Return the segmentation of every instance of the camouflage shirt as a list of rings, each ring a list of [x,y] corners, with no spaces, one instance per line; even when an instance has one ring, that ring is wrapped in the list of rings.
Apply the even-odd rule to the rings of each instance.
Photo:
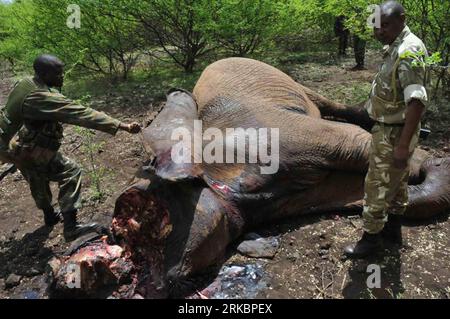
[[[6,106],[0,109],[0,141],[7,145],[11,140],[20,130],[19,139],[19,144],[35,144],[45,148],[55,149],[59,148],[60,142],[63,136],[63,128],[61,123],[71,124],[102,131],[115,135],[121,122],[103,113],[81,105],[67,98],[58,92],[38,82],[32,78],[27,78],[18,82],[9,96]]]
[[[426,77],[425,67],[419,63],[416,66],[413,61],[423,62],[424,58],[428,56],[427,49],[421,40],[411,32],[407,25],[394,42],[389,46],[384,47],[385,52],[383,58],[383,62],[373,82],[369,100],[365,107],[372,118],[377,121],[389,124],[397,124],[404,123],[406,116],[406,111],[408,103],[413,99],[421,100],[426,107],[428,99],[426,87],[428,83]]]

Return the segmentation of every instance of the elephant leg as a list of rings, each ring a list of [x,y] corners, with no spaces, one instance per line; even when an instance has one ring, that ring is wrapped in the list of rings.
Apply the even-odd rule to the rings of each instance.
[[[343,172],[336,171],[331,173],[317,186],[299,194],[279,199],[274,206],[277,207],[277,213],[269,216],[276,218],[292,216],[304,214],[334,212],[362,212],[363,207],[364,185],[364,175],[355,173]],[[415,180],[417,184],[408,186],[408,194],[409,202],[405,214],[405,218],[413,220],[421,220],[433,217],[439,214],[450,212],[450,158],[441,159],[437,158],[429,158],[422,163],[420,170],[420,176],[421,180]],[[263,220],[260,222],[266,222],[269,220]]]
[[[357,173],[342,172],[336,171],[330,174],[316,186],[302,192],[278,199],[274,206],[277,207],[271,215],[266,215],[276,219],[295,216],[317,213],[338,212],[361,212],[363,204],[364,182],[364,176]]]
[[[316,161],[330,173],[324,180],[311,190],[307,190],[312,194],[301,195],[307,199],[311,198],[318,199],[316,204],[308,203],[309,207],[315,207],[312,211],[322,211],[339,208],[343,210],[350,206],[360,208],[363,201],[357,201],[362,198],[363,180],[367,168],[369,153],[370,135],[355,131],[354,125],[343,124],[335,125],[335,131],[329,131],[327,121],[321,120],[313,120],[318,122],[323,121],[319,127],[318,135],[321,131],[325,141],[333,141],[333,135],[335,142],[328,142],[321,150],[321,157]],[[408,192],[409,204],[404,216],[411,219],[425,219],[450,210],[450,158],[433,158],[425,151],[416,149],[411,160]],[[326,196],[318,194],[318,190]]]
[[[279,206],[287,208],[284,211],[280,209],[280,214],[289,215],[297,214],[298,212],[307,213],[314,213],[334,211],[352,211],[361,212],[363,207],[364,176],[363,175],[340,172],[335,172],[331,174],[317,187],[302,194],[300,200],[298,197],[290,199]],[[405,218],[413,220],[421,220],[430,218],[439,214],[450,212],[450,158],[429,158],[421,164],[420,175],[421,180],[415,180],[417,184],[408,186],[408,194],[409,202],[405,214]],[[311,201],[312,197],[315,201]]]
[[[450,158],[429,158],[421,163],[419,177],[414,177],[416,185],[408,185],[408,205],[404,216],[408,219],[415,220],[422,220],[430,218],[440,214],[450,212]],[[334,172],[328,176],[326,180],[318,187],[303,195],[304,198],[315,198],[315,204],[311,203],[305,206],[305,212],[354,211],[362,212],[363,204],[363,191],[364,177],[360,175],[338,172]],[[295,203],[288,205],[291,210]]]

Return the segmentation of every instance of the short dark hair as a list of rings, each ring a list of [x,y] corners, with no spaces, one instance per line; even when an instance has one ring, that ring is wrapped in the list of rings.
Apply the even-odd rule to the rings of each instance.
[[[44,75],[51,71],[55,70],[55,68],[64,66],[64,64],[60,59],[55,56],[47,54],[44,54],[37,57],[34,62],[33,65],[34,70],[37,75]]]
[[[381,7],[381,14],[390,17],[394,17],[398,18],[405,15],[405,10],[403,6],[403,5],[396,1],[387,1],[381,4],[380,9]]]

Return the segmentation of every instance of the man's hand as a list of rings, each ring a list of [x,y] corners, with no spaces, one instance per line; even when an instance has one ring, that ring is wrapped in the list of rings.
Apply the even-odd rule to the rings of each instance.
[[[139,124],[136,122],[134,122],[130,124],[121,123],[120,125],[120,129],[121,129],[128,132],[129,133],[133,134],[137,134],[137,133],[141,132],[141,128]]]
[[[393,160],[393,164],[395,168],[399,169],[403,169],[407,167],[407,163],[409,158],[409,148],[406,146],[399,145],[394,148]]]

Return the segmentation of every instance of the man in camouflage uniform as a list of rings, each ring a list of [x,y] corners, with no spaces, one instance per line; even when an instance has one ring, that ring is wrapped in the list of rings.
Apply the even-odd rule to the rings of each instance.
[[[71,241],[84,234],[91,232],[103,232],[102,228],[98,224],[81,225],[76,222],[77,211],[80,207],[81,170],[75,163],[61,154],[59,150],[63,136],[63,127],[61,123],[71,124],[102,131],[110,134],[115,135],[119,129],[135,134],[141,131],[138,123],[124,124],[118,120],[68,99],[53,88],[61,88],[63,84],[63,73],[64,65],[58,58],[48,55],[44,55],[37,58],[34,63],[35,76],[24,79],[17,83],[8,98],[6,105],[0,111],[0,161],[14,163],[21,172],[29,184],[33,198],[38,208],[44,211],[44,219],[47,226],[53,226],[59,222],[62,214],[64,221],[64,236],[67,241]],[[61,213],[55,212],[51,204],[53,198],[48,182],[57,182],[60,188],[58,200]],[[17,142],[11,142],[18,132]]]
[[[355,244],[345,248],[345,253],[351,257],[364,257],[379,251],[382,247],[384,242],[402,244],[400,216],[405,212],[408,202],[408,195],[407,186],[409,175],[409,161],[417,145],[420,128],[420,120],[428,100],[426,88],[425,68],[423,64],[414,64],[414,60],[422,63],[427,54],[426,49],[422,41],[412,33],[405,23],[405,12],[403,7],[395,1],[389,1],[381,4],[381,27],[375,29],[375,35],[378,40],[385,45],[385,52],[382,65],[372,85],[371,95],[366,107],[369,114],[376,122],[372,130],[372,141],[369,159],[369,168],[365,183],[365,201],[363,210],[364,232],[361,240]]]

